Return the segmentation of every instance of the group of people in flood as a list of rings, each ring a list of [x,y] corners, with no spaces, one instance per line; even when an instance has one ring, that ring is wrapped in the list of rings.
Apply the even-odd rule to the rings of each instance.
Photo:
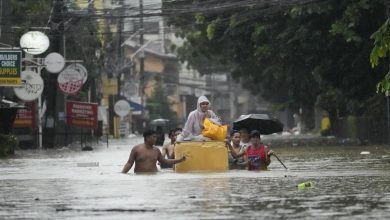
[[[158,161],[162,168],[171,168],[174,164],[182,162],[186,160],[186,155],[175,155],[174,150],[177,141],[211,141],[211,139],[202,135],[203,125],[203,121],[207,118],[216,124],[221,125],[221,120],[213,111],[209,109],[210,105],[210,101],[204,96],[199,96],[197,104],[197,109],[190,113],[183,129],[178,128],[169,131],[168,135],[170,142],[162,146],[162,153],[156,145],[157,138],[157,132],[153,130],[147,130],[143,133],[144,143],[134,146],[132,149],[128,160],[123,168],[122,173],[127,173],[135,162],[134,173],[149,172],[158,172],[157,163]],[[229,150],[229,169],[236,169],[261,170],[266,170],[271,161],[270,156],[274,153],[261,142],[260,132],[256,130],[250,131],[243,127],[240,131],[232,131],[230,135],[226,140],[226,145]]]

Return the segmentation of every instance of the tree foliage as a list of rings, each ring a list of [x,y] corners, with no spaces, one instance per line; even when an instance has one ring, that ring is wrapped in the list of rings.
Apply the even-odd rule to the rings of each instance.
[[[95,50],[101,48],[102,40],[100,36],[96,35],[97,31],[97,23],[95,19],[84,19],[78,14],[72,13],[77,10],[79,14],[80,10],[75,3],[69,2],[61,7],[61,11],[58,15],[53,9],[58,2],[50,0],[27,0],[23,1],[15,0],[11,0],[11,6],[12,16],[10,17],[12,24],[19,28],[15,29],[14,45],[18,45],[21,36],[33,27],[46,27],[50,29],[38,29],[48,35],[51,45],[49,49],[46,53],[41,55],[43,57],[47,54],[54,51],[66,54],[66,58],[72,60],[80,60],[85,61],[81,64],[87,68],[90,79],[95,77],[98,72],[98,67],[95,56]],[[93,15],[95,10],[92,3],[88,8],[80,12]],[[63,48],[58,48],[62,41],[62,35],[65,35],[65,53],[63,53]],[[83,90],[88,90],[90,81],[89,79],[86,84],[83,86]],[[45,73],[43,75],[44,79],[47,78]]]
[[[370,37],[374,40],[374,47],[372,50],[370,57],[371,66],[374,68],[378,66],[379,64],[379,59],[387,57],[390,50],[390,19],[387,19],[385,23]],[[377,87],[377,91],[380,92],[385,93],[386,91],[390,91],[390,77],[389,62],[384,61],[387,67],[388,72],[387,73],[385,77],[382,81],[378,83]]]
[[[27,0],[23,1],[15,0],[11,0],[9,3],[11,8],[10,8],[12,16],[6,17],[11,21],[8,23],[12,24],[11,30],[13,35],[14,41],[10,43],[16,46],[19,46],[19,41],[21,36],[25,33],[30,30],[30,27],[46,27],[48,22],[48,18],[49,17],[45,16],[50,14],[51,4],[52,0]]]
[[[157,84],[151,96],[147,99],[146,103],[146,107],[149,111],[149,118],[152,120],[161,118],[168,119],[169,119],[172,125],[176,125],[177,120],[177,116],[175,112],[171,109],[172,103],[168,100],[168,95],[161,82],[162,81],[157,81]]]
[[[86,92],[90,87],[92,82],[98,77],[99,71],[104,64],[97,62],[104,58],[97,58],[95,54],[96,50],[100,50],[103,57],[104,55],[102,48],[102,43],[103,39],[101,35],[97,34],[98,32],[98,25],[95,19],[82,18],[75,14],[71,12],[75,10],[81,10],[75,5],[68,5],[67,12],[65,18],[64,18],[67,22],[64,28],[64,32],[66,40],[66,55],[69,59],[76,60],[81,60],[83,61],[82,65],[85,66],[88,71],[88,78],[87,82],[83,86],[83,91]],[[95,11],[94,5],[90,4],[88,8],[84,9],[83,13],[90,15],[94,15]],[[87,101],[86,99],[82,101]]]
[[[214,67],[223,66],[230,71],[233,76],[241,78],[246,88],[250,88],[253,93],[260,94],[267,100],[275,104],[288,106],[294,109],[301,107],[311,109],[315,104],[328,110],[335,117],[349,114],[362,115],[367,113],[367,103],[375,94],[375,86],[383,76],[380,69],[372,70],[368,61],[371,49],[369,42],[371,34],[377,30],[384,20],[384,3],[380,0],[361,0],[357,1],[347,0],[338,1],[331,0],[316,2],[312,4],[298,5],[280,9],[268,8],[263,5],[259,6],[253,5],[244,6],[217,13],[204,12],[193,15],[176,15],[168,20],[168,24],[173,25],[178,28],[177,35],[185,38],[185,43],[178,50],[181,59],[189,61],[190,65],[205,74],[215,71]],[[163,6],[166,11],[179,6],[163,1]],[[199,1],[184,1],[188,4],[194,4]],[[208,61],[206,66],[204,60]]]

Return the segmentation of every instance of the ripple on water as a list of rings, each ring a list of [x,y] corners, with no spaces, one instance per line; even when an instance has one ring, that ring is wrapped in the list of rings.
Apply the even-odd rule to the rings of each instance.
[[[135,142],[121,141],[107,149],[105,145],[90,152],[83,152],[74,149],[22,152],[17,157],[0,161],[0,219],[66,219],[70,218],[81,219],[139,219],[143,218],[170,219],[238,219],[285,218],[291,219],[368,218],[390,219],[390,185],[389,149],[364,149],[360,147],[336,148],[276,148],[274,150],[289,169],[285,170],[275,158],[270,167],[270,171],[262,172],[251,172],[243,170],[233,170],[222,173],[178,173],[168,170],[152,175],[119,174],[129,155],[130,148]],[[314,187],[298,189],[297,184],[306,181],[313,181]],[[79,163],[92,163],[97,161],[99,166],[87,167],[76,166]],[[371,151],[370,155],[359,155],[362,150]]]

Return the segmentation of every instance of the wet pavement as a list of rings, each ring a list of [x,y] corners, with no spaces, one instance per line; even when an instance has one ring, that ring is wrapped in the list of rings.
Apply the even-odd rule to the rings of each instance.
[[[256,172],[237,170],[221,173],[175,173],[170,170],[164,170],[156,174],[121,174],[120,172],[129,155],[131,146],[142,141],[140,138],[113,140],[107,149],[104,143],[89,152],[80,151],[77,147],[37,151],[17,151],[14,157],[0,160],[0,219],[186,219],[260,219],[277,218],[300,219],[390,219],[390,147],[380,146],[308,147],[304,146],[292,147],[274,147],[273,149],[288,168],[287,170],[274,158],[270,167],[270,171]],[[315,186],[298,190],[297,184],[311,180]],[[370,151],[368,155],[361,155],[361,151]]]

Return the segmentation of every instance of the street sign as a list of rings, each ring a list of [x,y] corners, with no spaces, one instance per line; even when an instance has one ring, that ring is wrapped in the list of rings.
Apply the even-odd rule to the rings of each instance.
[[[126,121],[122,121],[121,120],[120,125],[119,131],[120,135],[126,135],[127,131],[127,125]]]
[[[65,60],[62,55],[54,52],[53,52],[49,54],[48,54],[45,59],[44,62],[47,71],[51,73],[57,73],[61,71],[64,68],[65,64]]]
[[[82,127],[93,128],[97,128],[97,104],[95,103],[80,102],[72,101],[67,101],[66,104],[66,112],[67,124],[70,126]]]
[[[22,36],[20,40],[20,45],[23,50],[27,53],[34,55],[42,54],[43,53],[49,48],[50,42],[48,37],[43,33],[39,31],[29,31]]]
[[[21,60],[22,52],[20,51],[0,51],[0,86],[20,86],[21,82]]]
[[[38,74],[34,72],[29,70],[26,70],[21,73],[21,77],[22,85],[19,87],[14,87],[14,92],[17,97],[22,100],[27,101],[32,101],[36,99],[42,94],[44,87],[43,79]]]
[[[86,68],[81,64],[77,63],[74,63],[69,65],[65,68],[67,69],[71,69],[71,70],[79,73],[79,74],[83,79],[83,84],[85,83],[88,77],[88,73]]]
[[[119,102],[118,100],[114,106],[114,110],[116,114],[122,117],[123,117],[129,114],[130,110],[130,106],[128,102],[129,101],[123,100],[119,100]]]
[[[75,94],[82,88],[83,84],[84,76],[77,71],[73,68],[65,68],[58,76],[57,80],[60,91],[64,93],[66,95],[73,95]]]
[[[17,112],[15,120],[13,126],[15,128],[20,128],[29,127],[33,129],[37,128],[36,127],[36,109],[37,111],[36,102],[34,101],[32,102],[27,102],[25,103],[27,107],[26,109],[18,109]]]

